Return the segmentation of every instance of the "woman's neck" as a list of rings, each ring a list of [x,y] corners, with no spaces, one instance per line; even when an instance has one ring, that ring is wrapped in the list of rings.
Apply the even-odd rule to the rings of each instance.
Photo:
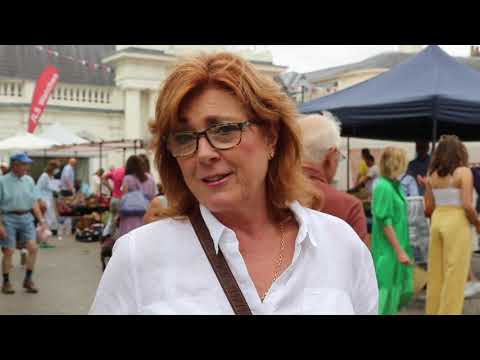
[[[236,207],[229,212],[215,213],[214,214],[221,223],[237,233],[237,231],[252,236],[261,232],[270,224],[274,223],[265,204],[261,205],[253,206]]]

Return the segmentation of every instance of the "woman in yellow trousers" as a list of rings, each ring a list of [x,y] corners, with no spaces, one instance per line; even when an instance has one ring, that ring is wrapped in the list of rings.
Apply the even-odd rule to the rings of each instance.
[[[449,135],[441,137],[432,159],[427,182],[425,197],[425,206],[427,215],[432,215],[431,230],[431,238],[429,247],[426,310],[427,315],[459,315],[463,313],[464,299],[464,290],[470,266],[471,250],[472,245],[470,224],[474,225],[477,231],[480,232],[480,223],[473,205],[473,179],[471,171],[468,167],[468,155],[465,145],[455,136]]]

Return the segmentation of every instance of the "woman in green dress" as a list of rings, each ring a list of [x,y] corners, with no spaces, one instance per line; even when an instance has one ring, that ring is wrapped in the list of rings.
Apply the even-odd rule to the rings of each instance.
[[[408,219],[408,204],[399,180],[405,171],[406,167],[406,156],[404,150],[393,147],[387,147],[383,153],[380,162],[380,177],[374,186],[372,204],[373,225],[372,230],[372,254],[374,261],[379,288],[379,315],[394,315],[412,299],[414,289],[413,274],[413,253],[409,242]]]

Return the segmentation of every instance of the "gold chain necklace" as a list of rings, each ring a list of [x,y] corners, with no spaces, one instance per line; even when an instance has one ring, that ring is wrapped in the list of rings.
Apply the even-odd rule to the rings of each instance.
[[[278,279],[283,262],[284,255],[283,254],[285,246],[285,237],[284,226],[282,222],[281,222],[279,226],[281,237],[280,252],[274,268],[274,272],[273,276],[272,285]],[[261,298],[262,303],[263,302],[269,290],[270,289],[267,289]]]

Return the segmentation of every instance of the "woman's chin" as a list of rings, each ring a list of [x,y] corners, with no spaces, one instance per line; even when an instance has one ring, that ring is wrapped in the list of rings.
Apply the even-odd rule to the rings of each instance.
[[[216,195],[210,196],[201,203],[206,207],[213,213],[218,213],[226,211],[231,211],[238,203],[239,199],[235,197],[224,194],[220,195]]]

